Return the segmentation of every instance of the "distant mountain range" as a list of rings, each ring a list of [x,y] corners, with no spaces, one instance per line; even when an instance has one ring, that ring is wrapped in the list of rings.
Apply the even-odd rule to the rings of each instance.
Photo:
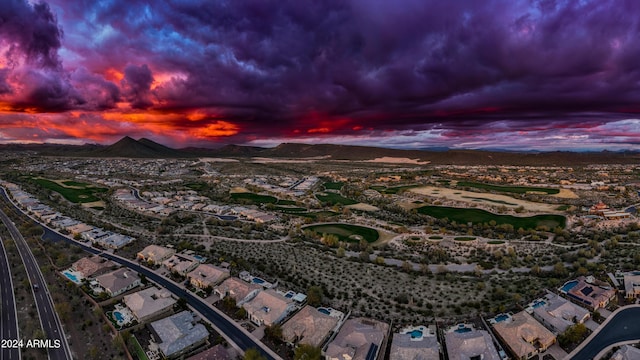
[[[222,157],[247,158],[254,157],[277,158],[325,158],[329,160],[342,160],[363,161],[386,157],[415,159],[433,164],[471,165],[507,165],[564,166],[594,164],[640,164],[640,152],[558,152],[521,152],[431,149],[427,150],[405,150],[359,146],[323,144],[284,143],[272,148],[253,147],[249,146],[229,145],[216,149],[192,148],[174,149],[144,138],[136,140],[127,136],[112,145],[88,145],[22,144],[10,144],[0,145],[0,150],[11,151],[31,151],[47,156],[125,158],[177,158]]]

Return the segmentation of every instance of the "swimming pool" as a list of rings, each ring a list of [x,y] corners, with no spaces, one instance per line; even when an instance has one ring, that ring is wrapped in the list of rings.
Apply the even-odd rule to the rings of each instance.
[[[461,328],[454,330],[456,333],[464,333],[471,332],[472,330],[471,328],[465,327],[463,328]]]
[[[330,311],[328,309],[324,308],[318,308],[317,310],[322,313],[328,315],[330,315]]]
[[[118,311],[113,311],[113,315],[116,320],[120,323],[122,323],[124,320],[124,316]]]
[[[567,293],[568,292],[578,284],[578,280],[574,280],[572,281],[567,282],[562,286],[561,291],[565,293]]]
[[[77,284],[78,284],[80,283],[80,279],[79,281],[78,276],[69,270],[66,270],[62,272],[64,276],[68,278],[68,279]]]
[[[546,302],[542,300],[538,300],[533,302],[532,306],[534,309],[546,305]]]
[[[421,338],[423,336],[423,332],[417,328],[409,333],[412,339]]]
[[[194,257],[197,261],[201,263],[205,262],[207,258],[203,257],[199,255],[193,255],[193,259]]]
[[[252,280],[252,282],[257,284],[261,284],[265,283],[265,280],[262,279],[257,277],[254,277]]]
[[[219,219],[229,221],[236,220],[237,218],[237,216],[227,215],[216,215]]]
[[[509,315],[505,314],[498,314],[494,319],[496,323],[498,323],[506,320],[509,319]]]

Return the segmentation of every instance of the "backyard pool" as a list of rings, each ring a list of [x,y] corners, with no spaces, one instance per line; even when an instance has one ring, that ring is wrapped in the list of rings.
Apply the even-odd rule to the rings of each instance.
[[[194,257],[197,261],[201,263],[205,262],[207,258],[203,257],[199,255],[193,255],[193,259]]]
[[[62,272],[65,277],[66,277],[73,282],[77,284],[80,284],[81,282],[80,275],[70,270],[66,270]]]
[[[459,333],[465,333],[473,331],[471,327],[466,325],[467,324],[458,324],[457,329],[454,330],[454,332]]]
[[[494,318],[497,324],[498,323],[504,321],[508,319],[509,319],[509,315],[505,314],[499,314]]]
[[[125,320],[123,315],[118,311],[113,311],[113,315],[116,320],[120,323],[121,323]]]
[[[330,315],[330,311],[328,309],[324,308],[318,308],[317,310],[322,313],[328,315]]]
[[[537,300],[533,302],[532,307],[535,308],[533,309],[538,308],[545,305],[546,303],[545,301],[541,300]]]
[[[567,282],[561,287],[561,291],[565,293],[567,293],[568,292],[578,284],[578,283],[577,279],[572,281]]]
[[[265,282],[266,281],[262,279],[257,277],[254,277],[252,280],[253,283],[258,284],[264,284]]]
[[[423,332],[421,330],[415,329],[417,330],[414,330],[409,333],[412,339],[421,338],[423,336]]]

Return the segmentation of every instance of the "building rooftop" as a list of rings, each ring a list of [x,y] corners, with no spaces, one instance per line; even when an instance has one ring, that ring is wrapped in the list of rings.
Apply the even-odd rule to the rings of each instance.
[[[151,327],[158,337],[160,342],[159,347],[162,352],[166,357],[170,357],[181,352],[190,347],[204,341],[208,338],[209,334],[205,326],[199,323],[195,323],[194,315],[188,311],[184,311],[171,316],[151,323]]]
[[[483,360],[501,360],[499,355],[493,343],[491,336],[487,331],[481,330],[470,329],[470,331],[462,332],[451,331],[445,335],[446,349],[450,360],[467,360],[480,358]]]
[[[282,326],[283,338],[286,342],[293,343],[308,344],[317,347],[321,345],[332,329],[334,329],[338,323],[339,319],[322,313],[312,306],[306,305]]]
[[[393,339],[390,354],[390,360],[439,360],[440,356],[440,346],[437,339],[435,326],[428,327],[422,326],[413,328],[413,331],[419,331],[419,335],[407,330],[393,335]]]
[[[219,292],[223,296],[226,294],[236,300],[236,303],[238,303],[245,299],[250,293],[256,290],[262,290],[262,286],[255,284],[246,282],[234,277],[230,277],[223,281],[222,283],[215,287],[215,290]]]
[[[156,245],[149,245],[137,254],[138,258],[148,261],[156,262],[160,262],[174,254],[175,250],[168,248]]]
[[[98,276],[96,279],[100,285],[106,290],[111,293],[118,293],[122,289],[126,288],[131,285],[140,280],[137,273],[127,268],[121,268],[113,272]]]
[[[563,332],[570,326],[574,324],[574,320],[581,323],[590,313],[589,311],[555,294],[548,294],[546,297],[545,305],[533,309],[534,316],[542,320],[544,324],[549,324],[553,329],[559,333]]]
[[[592,308],[597,308],[603,306],[616,294],[616,290],[606,285],[606,283],[602,283],[594,279],[582,277],[576,278],[577,284],[567,292],[567,296],[579,302]]]
[[[236,359],[235,350],[225,348],[222,344],[214,346],[211,348],[186,359],[189,360],[231,360]]]
[[[124,303],[132,312],[139,321],[143,321],[146,319],[164,311],[172,307],[177,301],[171,297],[171,293],[164,289],[158,289],[154,287],[151,287],[129,295],[124,296]]]
[[[640,292],[640,272],[631,272],[629,273],[624,273],[623,277],[625,292],[627,297],[631,297],[635,294]]]
[[[364,360],[375,359],[376,354],[380,351],[380,348],[389,329],[389,325],[376,320],[363,318],[354,318],[346,321],[332,342],[328,346],[326,352],[326,357],[331,360]]]
[[[168,259],[163,262],[163,265],[172,271],[181,274],[185,274],[193,269],[200,264],[196,259],[186,255],[178,254],[174,254]]]
[[[244,304],[243,306],[248,313],[260,318],[267,324],[275,323],[287,310],[292,301],[278,294],[273,290],[266,290],[258,293],[254,299],[249,302]]]
[[[81,273],[83,277],[87,278],[102,273],[115,266],[116,264],[111,261],[96,255],[82,258],[72,264],[72,269]]]
[[[637,348],[630,345],[623,345],[621,348],[616,351],[610,359],[613,360],[635,360],[640,359],[640,349]]]
[[[528,357],[537,352],[539,347],[546,348],[555,342],[555,335],[547,329],[526,312],[522,311],[513,315],[512,321],[504,321],[494,325],[494,329],[512,351],[515,354],[519,357]]]
[[[201,264],[194,270],[188,273],[186,276],[192,279],[192,283],[196,286],[203,288],[210,286],[213,286],[230,276],[230,272],[229,271],[210,264]]]

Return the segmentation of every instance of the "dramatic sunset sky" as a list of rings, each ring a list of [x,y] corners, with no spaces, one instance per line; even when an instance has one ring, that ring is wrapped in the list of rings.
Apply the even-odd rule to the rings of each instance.
[[[124,136],[146,137],[174,147],[217,147],[228,143],[270,146],[283,142],[358,144],[402,148],[426,148],[430,147],[565,150],[638,149],[640,133],[640,1],[608,0],[500,0],[433,0],[227,0],[50,0],[39,2],[0,0],[0,142],[111,143]]]

